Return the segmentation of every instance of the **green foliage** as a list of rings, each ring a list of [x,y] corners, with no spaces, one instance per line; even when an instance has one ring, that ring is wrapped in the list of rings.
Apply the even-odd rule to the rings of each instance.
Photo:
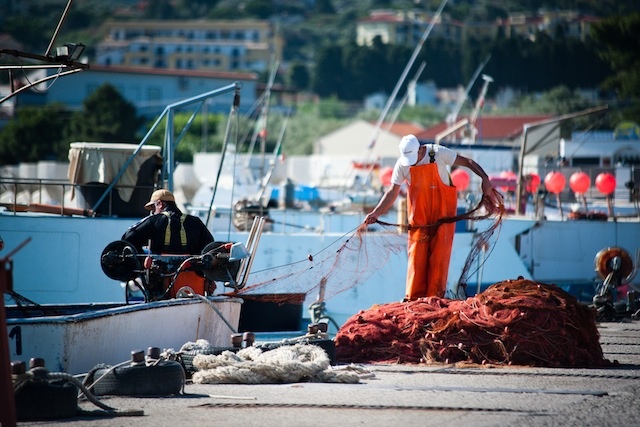
[[[315,143],[319,137],[338,129],[348,123],[352,119],[347,119],[340,117],[342,113],[331,108],[326,104],[331,104],[339,111],[339,102],[332,100],[330,101],[323,101],[317,104],[313,103],[301,105],[289,119],[282,146],[282,152],[287,155],[304,155],[313,153],[313,148]],[[268,122],[273,126],[272,129],[281,129],[280,124],[284,117],[280,115],[276,115]],[[337,115],[331,115],[328,110],[333,110]],[[274,136],[279,135],[279,131],[273,131]]]
[[[40,17],[21,17],[19,16],[13,19],[7,19],[1,31],[13,35],[15,39],[22,43],[26,51],[34,51],[44,53],[48,45],[48,38],[47,34],[52,32],[55,29],[50,22]]]
[[[211,151],[216,152],[220,152],[223,144],[223,134],[227,118],[224,114],[208,114],[205,118],[202,114],[198,114],[193,120],[189,127],[186,127],[193,113],[185,112],[180,112],[175,114],[173,120],[174,134],[175,154],[176,161],[181,162],[191,162],[194,153]],[[166,125],[166,120],[163,120],[156,128],[147,143],[163,147],[164,143]],[[153,123],[148,123],[149,129]]]
[[[445,114],[440,110],[432,106],[405,106],[400,112],[397,121],[415,123],[425,127],[433,126],[445,119]]]
[[[598,51],[602,58],[610,64],[612,71],[611,75],[605,80],[603,86],[608,89],[615,91],[622,100],[622,106],[617,115],[612,119],[612,123],[618,123],[623,120],[640,121],[640,40],[638,36],[640,32],[640,11],[625,16],[615,17],[605,20],[592,28],[592,35],[598,47]]]
[[[83,42],[90,56],[102,36],[95,31],[105,19],[215,19],[266,18],[281,23],[276,30],[285,39],[284,60],[289,62],[289,73],[276,79],[299,89],[310,89],[321,98],[320,102],[298,105],[289,120],[283,147],[285,154],[310,154],[317,138],[345,124],[347,119],[359,116],[376,121],[380,112],[358,113],[352,106],[374,92],[391,93],[411,56],[414,46],[385,45],[379,40],[367,47],[355,46],[355,23],[373,8],[415,9],[435,10],[442,0],[385,0],[317,0],[310,8],[297,1],[249,0],[155,0],[147,3],[145,8],[132,7],[129,0],[87,0],[73,5],[58,37],[59,42]],[[432,80],[441,88],[466,84],[476,67],[490,53],[492,58],[483,72],[495,78],[489,93],[508,85],[523,94],[508,112],[562,114],[590,106],[575,90],[601,85],[617,93],[629,107],[625,111],[615,110],[608,115],[614,124],[622,118],[638,121],[640,116],[640,12],[640,2],[633,0],[506,0],[499,2],[479,2],[475,0],[457,0],[448,2],[445,13],[463,22],[491,21],[514,12],[531,12],[544,8],[575,10],[593,16],[615,16],[593,26],[593,42],[567,38],[561,29],[551,36],[535,34],[535,40],[499,37],[485,40],[469,37],[459,44],[432,36],[426,42],[407,78],[411,78],[422,60],[428,63],[420,81]],[[140,122],[131,106],[112,88],[102,88],[87,99],[82,112],[70,113],[58,105],[22,110],[0,133],[0,155],[3,161],[33,161],[50,158],[65,159],[70,141],[98,141],[129,142],[138,141]],[[44,1],[17,7],[15,2],[0,2],[0,22],[2,29],[23,43],[27,52],[44,52],[63,10],[63,2]],[[203,141],[204,124],[199,116],[177,146],[177,161],[191,161],[192,154],[199,151],[218,151],[222,145],[227,116],[211,115],[207,118],[206,145]],[[404,107],[397,120],[415,122],[427,126],[441,120],[443,113],[432,108]],[[268,150],[274,148],[285,116],[272,112],[269,118]],[[242,150],[246,148],[253,124],[242,118],[238,124]],[[191,114],[175,116],[176,137]],[[155,134],[152,142],[162,146],[164,125]],[[540,96],[527,95],[534,92],[543,92]],[[399,94],[406,91],[406,81]]]
[[[58,104],[53,104],[42,107],[25,107],[18,110],[15,117],[0,131],[0,158],[3,164],[16,164],[22,162],[36,162],[40,160],[66,160],[68,156],[68,145],[63,142],[63,128],[69,113],[64,107]]]
[[[625,16],[615,17],[605,20],[593,27],[593,37],[598,45],[600,56],[610,64],[613,72],[605,82],[605,87],[617,90],[622,97],[629,97],[640,98],[640,12]]]
[[[310,80],[310,75],[308,70],[306,66],[299,62],[292,62],[289,68],[288,79],[289,86],[290,85],[298,90],[302,91],[306,90],[309,86]]]
[[[350,116],[350,110],[348,106],[345,102],[341,101],[335,97],[330,97],[318,101],[315,105],[315,111],[319,119],[320,118],[326,119],[339,118],[346,118]]]
[[[137,116],[135,106],[130,103],[109,83],[105,83],[86,98],[83,103],[83,110],[74,114],[64,136],[70,141],[130,143],[137,141],[137,132],[143,122],[141,118]]]
[[[315,1],[314,10],[315,12],[321,14],[335,14],[336,12],[330,0],[317,0]]]
[[[342,62],[342,48],[334,45],[323,48],[318,52],[315,72],[312,78],[312,90],[321,97],[324,98],[338,95],[341,88],[340,82],[345,72]]]
[[[516,100],[514,106],[517,111],[526,111],[530,113],[561,115],[570,113],[586,109],[592,106],[590,102],[579,94],[578,92],[565,86],[558,86],[538,96],[530,95],[524,95]]]
[[[246,2],[245,6],[244,11],[248,16],[253,17],[260,19],[268,19],[275,11],[275,7],[270,0],[251,0]]]

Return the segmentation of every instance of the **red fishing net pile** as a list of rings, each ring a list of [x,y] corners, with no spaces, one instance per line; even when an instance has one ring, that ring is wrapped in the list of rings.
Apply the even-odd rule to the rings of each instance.
[[[555,367],[600,367],[609,363],[603,356],[593,312],[557,286],[519,279],[494,284],[484,292],[465,300],[453,300],[430,297],[408,302],[393,303],[377,306],[352,316],[340,329],[335,339],[337,360],[342,363],[443,363],[504,364]]]

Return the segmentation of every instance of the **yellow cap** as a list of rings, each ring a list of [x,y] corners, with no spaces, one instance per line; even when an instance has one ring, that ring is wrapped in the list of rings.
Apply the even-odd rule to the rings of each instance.
[[[168,201],[175,202],[175,198],[173,194],[169,191],[165,189],[161,189],[153,192],[151,196],[150,200],[145,206],[146,210],[151,210],[156,201],[160,200],[163,201]]]

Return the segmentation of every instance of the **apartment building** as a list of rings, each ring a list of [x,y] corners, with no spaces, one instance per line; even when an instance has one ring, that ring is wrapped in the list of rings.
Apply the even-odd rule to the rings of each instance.
[[[20,95],[20,105],[41,105],[56,103],[64,105],[67,109],[77,111],[82,109],[85,99],[103,84],[108,83],[115,87],[125,99],[135,107],[138,114],[148,118],[157,117],[170,104],[194,97],[237,83],[241,86],[239,111],[243,113],[250,110],[259,95],[257,85],[257,73],[225,72],[209,72],[194,70],[147,69],[139,67],[124,67],[92,65],[88,70],[58,79],[52,84]],[[207,103],[208,112],[226,113],[230,110],[234,96],[233,91],[224,95],[210,99]],[[56,70],[48,69],[39,71],[31,76],[32,79],[42,78],[46,75],[52,75]]]
[[[451,18],[445,14],[440,15],[432,30],[432,36],[444,38],[456,42],[460,42],[467,37],[494,39],[500,32],[505,37],[519,37],[534,39],[537,32],[545,32],[552,36],[562,32],[566,37],[577,38],[584,41],[589,36],[591,25],[600,19],[596,17],[582,15],[572,11],[541,11],[536,14],[514,13],[505,18],[494,21],[476,21],[462,22]],[[432,15],[422,12],[383,10],[375,10],[367,17],[358,21],[356,32],[356,40],[358,45],[370,45],[375,37],[379,36],[384,44],[401,44],[416,45],[431,22]]]
[[[411,11],[379,10],[373,10],[369,16],[358,21],[356,31],[356,43],[361,46],[370,45],[375,37],[379,36],[384,44],[404,44],[415,45],[419,41],[430,22],[432,17],[426,13]],[[441,15],[432,30],[433,35],[461,42],[463,31],[463,23]]]
[[[109,21],[104,25],[105,39],[96,46],[95,64],[103,66],[121,66],[125,67],[246,72],[260,72],[268,70],[274,61],[282,62],[282,40],[268,20],[249,20],[194,20],[160,21]]]

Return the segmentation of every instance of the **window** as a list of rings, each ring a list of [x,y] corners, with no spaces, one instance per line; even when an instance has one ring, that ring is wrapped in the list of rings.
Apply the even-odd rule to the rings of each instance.
[[[571,161],[571,166],[577,167],[586,166],[600,166],[600,158],[598,157],[586,157],[584,158],[572,158]],[[604,164],[606,159],[610,162],[610,161],[611,160],[607,158],[603,160],[603,166],[607,166]]]

